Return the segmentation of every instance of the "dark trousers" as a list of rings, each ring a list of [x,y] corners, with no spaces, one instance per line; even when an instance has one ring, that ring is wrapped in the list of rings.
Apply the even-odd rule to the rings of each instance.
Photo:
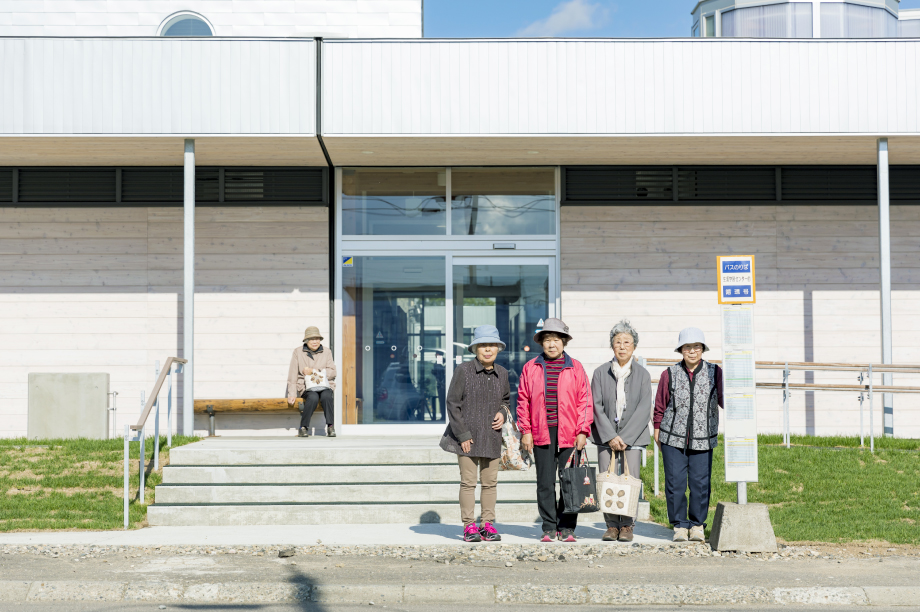
[[[325,420],[327,425],[332,425],[334,422],[334,392],[330,389],[324,389],[318,393],[310,390],[305,391],[302,397],[304,402],[304,409],[301,421],[301,427],[305,427],[309,429],[311,418],[317,406],[321,404],[324,412]]]
[[[556,475],[565,465],[574,448],[558,449],[558,427],[549,427],[550,445],[534,445],[534,454],[537,482],[537,498],[539,513],[543,523],[542,531],[552,531],[576,528],[578,514],[570,514],[564,513],[564,501],[560,493],[557,500],[556,491]]]
[[[673,527],[689,528],[693,526],[705,525],[710,503],[712,462],[713,451],[696,451],[676,448],[662,443],[661,450],[665,474],[665,494],[669,521]],[[688,506],[686,491],[688,487],[690,492]]]

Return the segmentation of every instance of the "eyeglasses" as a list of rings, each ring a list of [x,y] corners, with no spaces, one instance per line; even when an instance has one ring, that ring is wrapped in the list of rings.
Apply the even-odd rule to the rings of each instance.
[[[684,345],[681,350],[683,353],[687,353],[702,352],[703,348],[701,345]]]

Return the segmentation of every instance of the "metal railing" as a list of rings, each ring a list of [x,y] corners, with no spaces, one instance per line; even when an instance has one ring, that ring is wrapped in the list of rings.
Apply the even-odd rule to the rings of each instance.
[[[140,446],[139,461],[139,502],[143,505],[145,494],[145,426],[151,412],[155,411],[155,423],[154,470],[159,469],[159,432],[160,426],[159,403],[159,397],[163,384],[168,381],[167,420],[166,426],[167,432],[167,447],[171,447],[172,437],[172,377],[175,367],[175,374],[181,373],[187,360],[174,357],[169,357],[161,370],[158,362],[156,362],[156,381],[148,399],[144,402],[144,392],[141,393],[142,412],[136,424],[132,425],[125,424],[124,437],[124,529],[128,529],[129,523],[129,451],[131,442],[139,442]]]
[[[860,393],[860,445],[864,446],[864,414],[863,403],[866,395],[869,400],[869,425],[870,451],[874,453],[874,395],[876,391],[886,393],[920,393],[920,387],[899,385],[875,385],[874,374],[920,374],[920,365],[900,364],[873,364],[755,361],[755,370],[783,370],[783,382],[756,382],[756,389],[783,390],[783,443],[787,448],[791,448],[791,427],[789,402],[793,390],[816,391],[855,392]],[[819,383],[794,383],[789,380],[792,371],[816,371],[859,372],[859,385]],[[680,359],[670,359],[650,359],[642,360],[650,366],[671,366]],[[657,461],[657,446],[656,449],[656,495],[658,488]],[[721,364],[721,360],[711,360],[710,363]],[[657,385],[658,380],[652,380],[653,386]]]

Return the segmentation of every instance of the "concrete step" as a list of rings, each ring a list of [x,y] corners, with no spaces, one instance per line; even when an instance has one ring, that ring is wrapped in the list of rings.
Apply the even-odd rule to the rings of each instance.
[[[166,466],[163,471],[163,484],[318,484],[368,482],[380,483],[395,482],[422,482],[426,483],[455,482],[459,480],[459,467],[455,463],[450,465],[435,464],[394,466],[390,465],[347,465],[325,466],[302,465],[278,466]],[[535,482],[535,469],[525,471],[504,471],[499,473],[499,481],[518,482]]]
[[[334,524],[383,524],[460,523],[460,512],[458,503],[430,503],[412,504],[289,504],[217,505],[173,505],[157,504],[148,508],[148,521],[151,526],[229,526],[252,525],[311,525]],[[496,506],[497,522],[531,523],[539,521],[538,511],[535,503],[498,502]],[[599,513],[579,515],[579,523],[603,523],[603,515]],[[648,502],[640,504],[639,520],[648,521]]]
[[[324,485],[161,485],[156,487],[156,503],[175,504],[318,503],[392,503],[447,502],[458,503],[459,481],[448,484],[362,484],[356,483]],[[536,503],[536,486],[532,483],[522,482],[518,483],[499,483],[497,495],[501,499]]]
[[[175,465],[191,466],[274,465],[311,465],[315,466],[350,465],[457,465],[456,456],[442,450],[432,443],[416,447],[394,447],[356,446],[354,440],[305,438],[301,439],[283,439],[276,441],[244,441],[236,442],[223,440],[219,443],[205,441],[172,449],[170,453],[170,464]],[[588,444],[590,462],[596,465],[597,457],[596,446]],[[341,440],[341,446],[336,447],[337,440]]]

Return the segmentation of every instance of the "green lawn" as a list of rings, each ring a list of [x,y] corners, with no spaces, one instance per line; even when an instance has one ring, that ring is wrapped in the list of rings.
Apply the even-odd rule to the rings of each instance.
[[[828,438],[793,436],[790,450],[781,445],[782,439],[778,436],[760,436],[760,482],[748,484],[748,502],[767,504],[776,536],[788,542],[797,541],[829,542],[880,541],[902,544],[920,544],[920,440],[876,438],[876,454],[860,448],[858,438]],[[707,524],[710,528],[718,501],[736,502],[736,484],[724,482],[724,458],[721,441],[714,454],[712,499]],[[654,482],[650,447],[648,464],[642,475],[651,504],[652,520],[668,525],[664,491],[664,470],[660,467],[660,497],[652,496]]]
[[[100,530],[123,528],[123,440],[50,440],[2,439],[0,443],[0,531],[68,529]],[[146,520],[146,506],[138,502],[138,475],[139,443],[131,443],[130,448],[130,526],[139,527]],[[152,473],[153,437],[145,443],[148,476],[145,483],[145,503],[153,503],[154,487],[161,482],[161,471]],[[165,437],[160,438],[160,468],[169,461]],[[173,447],[197,441],[195,437],[173,436]]]

